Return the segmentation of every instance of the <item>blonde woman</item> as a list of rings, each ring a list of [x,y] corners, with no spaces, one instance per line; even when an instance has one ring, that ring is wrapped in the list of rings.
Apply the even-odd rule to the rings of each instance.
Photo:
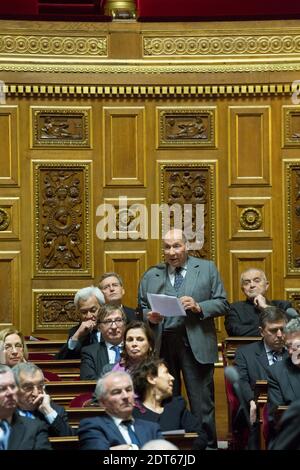
[[[28,353],[23,334],[18,330],[13,327],[11,327],[1,330],[0,331],[0,363],[4,364],[11,367],[22,362],[27,362]]]

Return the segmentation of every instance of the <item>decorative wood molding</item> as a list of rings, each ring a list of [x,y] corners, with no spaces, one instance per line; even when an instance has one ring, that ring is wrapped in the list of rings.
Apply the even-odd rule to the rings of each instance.
[[[20,274],[21,251],[0,251],[0,278],[1,292],[5,293],[0,308],[0,329],[19,325],[20,317],[20,282],[21,284]]]
[[[229,238],[234,240],[239,239],[252,239],[271,238],[271,197],[230,197],[229,202],[229,213],[230,217],[229,230]]]
[[[60,331],[64,331],[70,328],[80,321],[80,317],[75,308],[74,301],[74,296],[77,290],[67,289],[53,289],[49,290],[39,289],[35,289],[32,291],[33,299],[33,320],[32,331],[45,331],[45,332],[53,330]]]
[[[32,179],[34,186],[34,199],[33,203],[34,211],[35,242],[34,251],[34,276],[39,277],[65,276],[69,277],[80,276],[93,276],[93,261],[91,255],[91,190],[91,162],[69,161],[45,161],[33,161],[33,174]]]
[[[20,240],[20,199],[17,197],[0,197],[0,240],[6,240],[4,239],[13,240]]]
[[[299,276],[300,270],[300,206],[299,202],[300,186],[300,160],[283,160],[284,170],[284,181],[285,211],[284,210],[286,221],[285,226],[287,227],[286,234],[287,239],[286,244],[286,259],[287,275],[295,275]]]
[[[282,109],[282,148],[300,148],[300,106],[283,106]]]

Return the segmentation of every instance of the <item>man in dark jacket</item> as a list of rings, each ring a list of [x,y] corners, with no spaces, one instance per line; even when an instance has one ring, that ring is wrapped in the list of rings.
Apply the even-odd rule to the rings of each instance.
[[[125,291],[123,281],[120,275],[114,272],[105,272],[101,277],[99,283],[99,288],[102,292],[104,296],[106,304],[113,305],[118,307],[122,307],[125,313],[127,318],[127,322],[137,319],[135,310],[122,304],[122,300],[125,294]]]
[[[260,312],[265,308],[269,306],[275,306],[285,311],[288,319],[290,319],[298,316],[297,310],[293,309],[290,302],[282,300],[275,300],[271,301],[267,299],[266,294],[269,287],[269,283],[264,272],[261,269],[251,268],[241,273],[241,289],[247,300],[235,302],[230,305],[230,309],[225,315],[225,327],[229,336],[260,336],[259,321]]]
[[[52,402],[49,395],[45,391],[45,382],[43,372],[39,367],[32,363],[20,363],[12,368],[16,383],[19,389],[17,393],[17,403],[19,415],[39,420],[46,424],[49,436],[66,436],[75,435],[75,430],[72,429],[68,422],[67,414],[64,408]]]

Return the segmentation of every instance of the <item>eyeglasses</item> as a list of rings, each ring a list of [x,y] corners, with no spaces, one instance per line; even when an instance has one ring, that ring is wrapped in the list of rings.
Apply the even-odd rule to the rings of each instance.
[[[43,392],[44,390],[44,381],[43,383],[35,384],[25,384],[20,386],[20,387],[25,393],[29,393],[33,391],[36,387],[39,392]]]
[[[14,350],[12,349],[21,350],[23,349],[23,345],[20,343],[18,343],[14,345],[7,343],[9,344],[4,344],[4,350],[10,352],[11,352]]]
[[[100,322],[100,324],[102,324],[107,327],[109,326],[110,328],[115,322],[116,326],[121,326],[124,322],[125,321],[121,318],[115,318],[117,319],[109,320],[105,320]]]
[[[121,284],[119,283],[114,283],[106,285],[100,289],[103,291],[105,291],[111,288],[114,288],[121,287]]]

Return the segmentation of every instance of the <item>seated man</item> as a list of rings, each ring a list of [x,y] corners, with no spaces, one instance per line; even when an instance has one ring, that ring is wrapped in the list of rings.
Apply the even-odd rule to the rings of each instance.
[[[26,417],[22,417],[16,412],[17,400],[17,393],[18,389],[14,377],[12,370],[6,365],[0,365],[0,450],[51,450],[51,446],[49,442],[46,426],[40,420],[33,420]]]
[[[32,419],[38,419],[47,425],[49,436],[68,436],[76,434],[69,424],[66,411],[60,406],[51,401],[50,397],[45,391],[45,381],[43,373],[39,367],[32,363],[20,363],[12,368],[16,383],[19,389],[17,393],[17,400],[18,412],[20,416],[26,416]]]
[[[69,330],[67,343],[64,344],[56,356],[57,359],[80,359],[81,347],[94,343],[99,343],[101,334],[98,331],[96,322],[98,313],[100,308],[105,302],[102,292],[97,287],[91,286],[79,290],[74,297],[75,308],[81,319],[81,322],[77,325]]]
[[[139,449],[147,442],[154,439],[162,439],[162,434],[158,425],[154,423],[132,418],[132,412],[134,404],[134,392],[131,376],[125,372],[109,372],[98,380],[95,393],[100,405],[106,410],[106,416],[102,416],[84,419],[80,421],[79,430],[78,432],[79,436],[80,449],[87,450],[118,450]]]
[[[247,300],[235,302],[230,305],[230,309],[225,315],[225,327],[229,336],[260,336],[259,323],[259,318],[261,310],[272,305],[278,307],[286,312],[287,317],[290,319],[298,316],[297,310],[293,309],[290,302],[282,300],[275,300],[271,301],[266,298],[266,293],[269,287],[269,283],[264,272],[261,269],[251,268],[241,273],[241,289]]]
[[[276,362],[273,367],[268,370],[268,398],[270,414],[280,405],[289,405],[296,400],[300,398],[300,318],[295,318],[288,322],[284,329],[285,339],[285,344],[289,355],[281,361]]]
[[[101,375],[103,367],[107,364],[113,364],[119,361],[124,334],[126,323],[126,317],[122,308],[111,305],[105,305],[100,310],[98,317],[98,323],[101,334],[101,339],[100,343],[92,344],[83,348],[81,352],[81,359],[80,378],[83,380],[97,380]]]
[[[254,392],[255,384],[257,380],[266,380],[268,377],[268,371],[269,367],[279,360],[287,356],[284,346],[284,335],[283,331],[287,321],[285,312],[277,307],[271,306],[264,309],[261,313],[259,330],[262,337],[262,341],[256,341],[248,345],[239,347],[236,352],[235,362],[240,378],[240,386],[243,398],[249,407],[251,425],[256,422],[256,406]]]
[[[120,275],[116,273],[112,272],[105,272],[101,277],[99,283],[99,288],[102,292],[105,299],[105,303],[112,305],[118,306],[122,307],[125,313],[127,318],[127,322],[137,319],[135,310],[122,304],[122,299],[125,294],[125,290],[123,285],[123,281]]]

